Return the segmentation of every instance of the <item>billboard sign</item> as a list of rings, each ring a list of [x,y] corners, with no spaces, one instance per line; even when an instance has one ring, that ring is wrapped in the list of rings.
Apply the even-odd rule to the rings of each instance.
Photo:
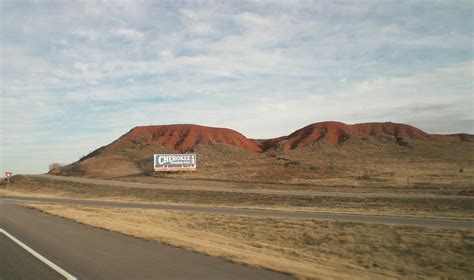
[[[192,171],[196,170],[196,165],[197,161],[196,154],[154,154],[154,171]]]

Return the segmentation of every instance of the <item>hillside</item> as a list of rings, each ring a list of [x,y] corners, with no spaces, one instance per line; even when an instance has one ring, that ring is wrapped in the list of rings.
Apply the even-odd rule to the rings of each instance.
[[[268,140],[264,145],[266,149],[274,149],[279,146],[285,152],[312,144],[319,141],[324,141],[328,144],[334,146],[341,145],[345,142],[351,139],[366,140],[370,137],[391,137],[399,144],[404,145],[408,145],[408,141],[432,141],[436,142],[461,141],[474,142],[474,136],[466,134],[443,135],[435,134],[429,134],[415,127],[409,125],[396,123],[365,123],[349,125],[339,122],[321,122],[309,125],[296,131],[288,136]]]
[[[180,124],[180,125],[139,126],[132,129],[127,133],[112,143],[96,150],[74,163],[57,170],[53,170],[51,174],[74,175],[102,178],[113,178],[136,174],[149,174],[153,169],[153,153],[177,153],[194,152],[198,153],[200,162],[216,162],[221,161],[230,162],[257,155],[262,152],[261,143],[247,138],[238,132],[230,129],[208,127],[196,125]]]
[[[259,142],[248,139],[238,132],[230,129],[208,127],[196,125],[189,125],[183,124],[181,125],[144,126],[135,127],[128,133],[119,139],[119,141],[138,141],[147,144],[157,144],[182,153],[190,151],[197,145],[201,143],[209,143],[213,142],[236,146],[242,149],[253,152],[262,152]]]
[[[250,139],[238,132],[230,129],[183,124],[177,125],[142,126],[136,127],[112,143],[98,149],[74,163],[50,172],[55,174],[104,178],[120,178],[130,176],[148,176],[153,174],[153,153],[181,153],[192,152],[198,154],[198,171],[190,173],[170,174],[166,176],[187,178],[292,181],[308,181],[341,176],[356,178],[362,173],[383,174],[390,174],[398,172],[421,172],[433,163],[439,162],[446,163],[456,170],[461,166],[471,166],[473,162],[474,136],[466,134],[444,135],[430,134],[410,125],[394,123],[366,123],[350,125],[338,122],[323,122],[312,124],[296,131],[287,136],[263,140]]]

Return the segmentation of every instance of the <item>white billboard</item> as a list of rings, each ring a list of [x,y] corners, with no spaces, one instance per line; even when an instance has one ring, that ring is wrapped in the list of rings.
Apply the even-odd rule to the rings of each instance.
[[[197,164],[197,159],[196,154],[154,154],[154,170],[157,171],[195,171]]]

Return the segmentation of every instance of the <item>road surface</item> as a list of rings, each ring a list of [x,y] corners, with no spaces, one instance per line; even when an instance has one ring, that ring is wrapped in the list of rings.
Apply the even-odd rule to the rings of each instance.
[[[79,279],[253,279],[291,279],[288,275],[229,262],[221,259],[150,241],[143,240],[116,233],[95,228],[18,206],[11,202],[0,200],[0,227],[23,242],[66,271]],[[57,279],[57,275],[47,270],[28,255],[23,253],[6,240],[0,239],[0,251],[3,258],[15,260],[16,267],[6,266],[7,262],[0,264],[0,277],[7,279]],[[24,270],[12,277],[17,269]]]
[[[425,226],[449,228],[460,229],[474,229],[474,220],[447,219],[445,218],[418,218],[391,216],[385,216],[333,213],[317,212],[295,211],[270,210],[235,208],[205,206],[151,203],[111,202],[107,201],[85,200],[79,200],[52,198],[24,197],[14,196],[4,196],[0,195],[0,202],[6,203],[25,202],[41,202],[57,204],[80,205],[102,207],[137,208],[142,209],[154,209],[184,211],[207,213],[230,215],[239,215],[265,217],[298,218],[325,220],[332,220],[346,222],[361,222],[413,226]]]
[[[28,279],[54,279],[63,280],[64,278],[59,274],[11,240],[4,234],[0,233],[0,280],[4,280],[13,279],[17,280]]]

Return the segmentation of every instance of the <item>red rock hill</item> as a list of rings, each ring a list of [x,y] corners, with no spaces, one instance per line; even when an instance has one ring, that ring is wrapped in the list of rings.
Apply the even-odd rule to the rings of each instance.
[[[181,124],[179,125],[142,126],[134,128],[120,139],[118,141],[130,141],[139,139],[148,143],[152,143],[164,146],[171,149],[181,152],[186,152],[190,150],[196,145],[200,143],[207,143],[216,142],[236,146],[245,150],[253,152],[261,152],[262,150],[258,141],[248,139],[238,132],[230,129],[222,128],[207,127],[203,126],[186,124]]]
[[[389,136],[393,137],[394,141],[407,140],[433,141],[444,142],[451,139],[461,141],[474,142],[474,136],[467,134],[457,134],[449,135],[429,134],[415,127],[409,125],[389,122],[381,123],[365,123],[349,125],[341,122],[328,121],[309,125],[296,131],[290,135],[266,140],[257,140],[249,139],[240,133],[231,129],[210,127],[187,124],[170,125],[148,126],[140,126],[134,128],[118,140],[119,142],[128,141],[139,141],[150,144],[156,144],[181,152],[186,152],[192,150],[198,143],[210,143],[214,142],[232,145],[251,152],[263,152],[278,146],[282,147],[283,151],[287,151],[300,148],[319,141],[324,141],[330,145],[340,145],[350,139],[363,139],[369,136]]]
[[[350,139],[363,139],[369,136],[392,136],[395,141],[414,140],[444,142],[451,139],[470,142],[474,142],[474,136],[467,134],[457,134],[449,135],[429,134],[415,127],[409,125],[389,122],[381,123],[365,123],[349,125],[339,122],[328,121],[312,124],[298,130],[288,136],[274,139],[270,139],[263,143],[264,149],[270,149],[279,144],[284,151],[300,148],[322,140],[331,145],[339,145]]]
[[[209,163],[230,161],[234,164],[244,164],[249,157],[259,160],[273,158],[250,153],[272,153],[286,152],[304,147],[320,141],[325,144],[317,147],[323,149],[328,145],[335,146],[342,146],[347,141],[359,141],[357,147],[363,146],[369,140],[371,144],[380,143],[378,139],[383,139],[383,145],[379,147],[383,153],[388,152],[394,145],[385,145],[386,141],[393,141],[396,145],[417,147],[423,145],[420,141],[441,142],[446,142],[445,148],[446,154],[450,155],[451,150],[467,146],[457,144],[463,142],[474,143],[474,136],[467,134],[443,135],[429,134],[409,125],[393,123],[369,123],[349,125],[339,122],[323,122],[312,124],[300,129],[289,135],[266,140],[257,140],[249,139],[237,131],[224,128],[217,128],[186,124],[176,125],[142,126],[136,127],[112,143],[96,150],[76,162],[50,173],[65,175],[86,176],[96,178],[116,178],[130,175],[147,174],[152,170],[153,153],[184,152],[194,151],[200,155],[202,167]],[[248,176],[249,169],[245,167],[240,176]],[[210,170],[209,176],[215,176],[214,166]]]

